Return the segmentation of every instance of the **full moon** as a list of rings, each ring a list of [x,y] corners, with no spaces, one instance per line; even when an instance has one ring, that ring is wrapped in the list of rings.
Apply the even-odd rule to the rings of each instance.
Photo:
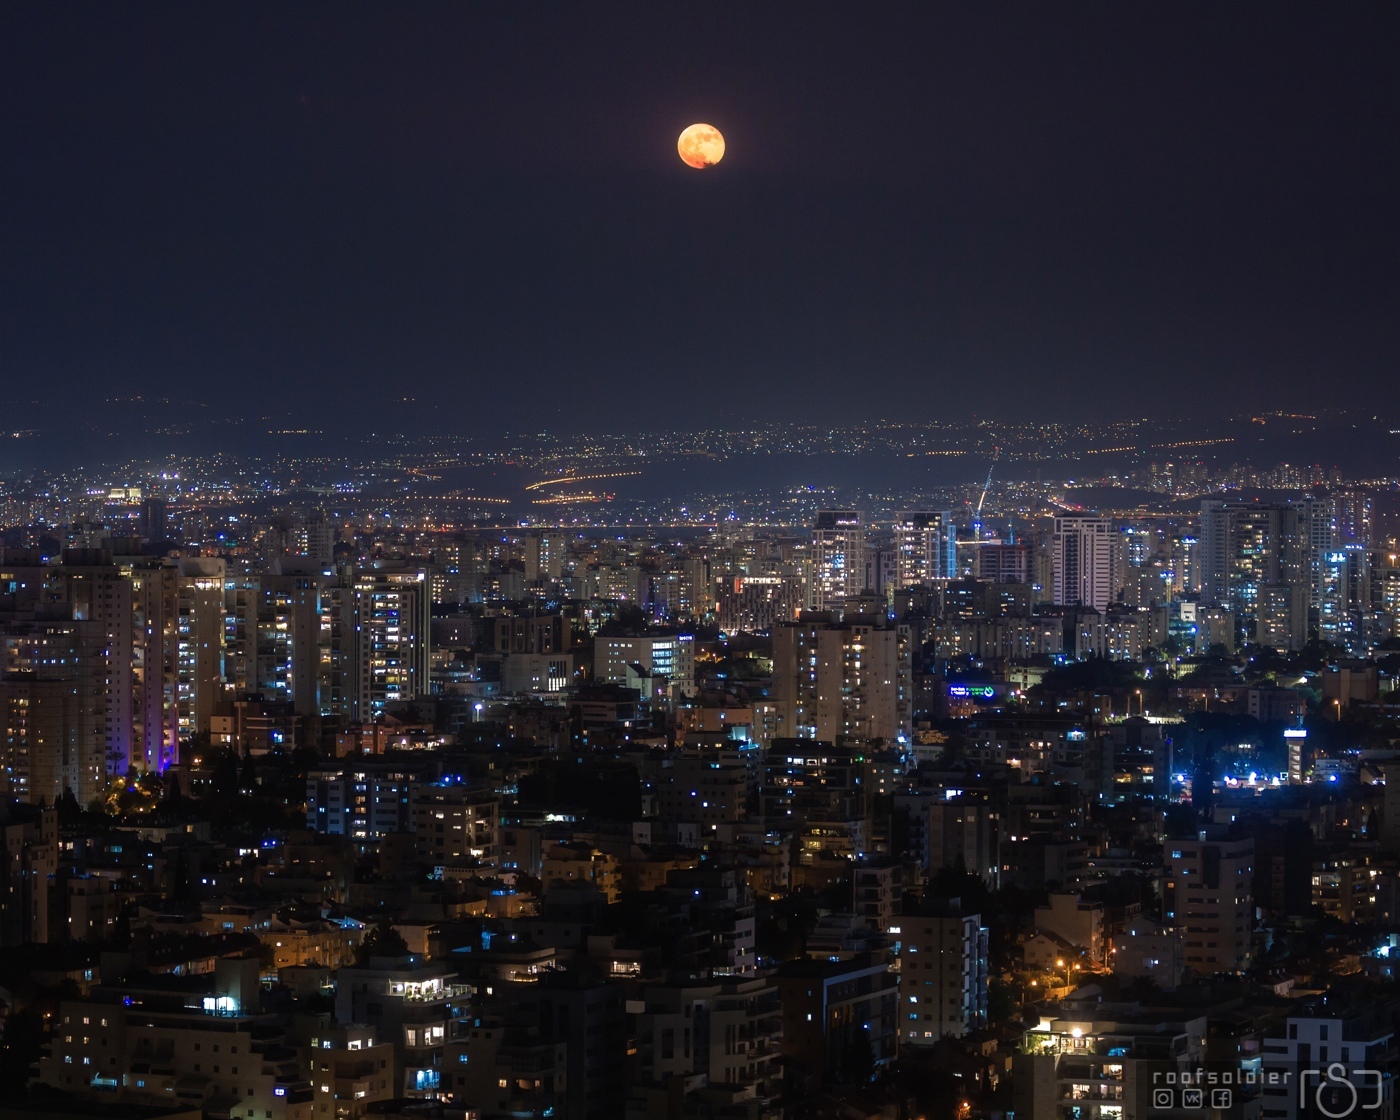
[[[677,143],[678,154],[684,163],[693,168],[700,169],[717,164],[723,157],[725,150],[725,141],[719,130],[708,124],[697,123],[689,126],[681,133]]]

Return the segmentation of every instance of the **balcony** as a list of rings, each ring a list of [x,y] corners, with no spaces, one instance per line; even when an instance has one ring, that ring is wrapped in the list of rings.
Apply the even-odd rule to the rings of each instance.
[[[1060,1099],[1064,1101],[1081,1102],[1088,1102],[1121,1101],[1123,1097],[1123,1090],[1121,1085],[1105,1085],[1101,1084],[1092,1086],[1082,1084],[1069,1086],[1067,1091],[1062,1090]]]

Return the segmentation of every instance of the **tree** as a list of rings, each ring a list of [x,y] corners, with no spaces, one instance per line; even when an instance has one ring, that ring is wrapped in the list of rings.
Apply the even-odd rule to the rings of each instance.
[[[1003,1022],[1009,1019],[1018,1009],[1017,993],[1014,984],[999,977],[992,977],[988,983],[988,1018],[993,1022]]]
[[[635,633],[645,633],[647,629],[647,618],[642,609],[634,603],[623,603],[618,609],[612,619],[601,627],[598,632],[600,636],[623,636]]]
[[[66,785],[56,804],[60,825],[71,825],[77,823],[83,812],[71,787]]]
[[[166,775],[160,807],[165,810],[172,812],[178,812],[183,808],[184,802],[183,793],[178,775],[172,771]]]
[[[362,966],[367,965],[372,957],[401,957],[409,955],[409,949],[404,939],[386,918],[378,925],[365,934],[357,949],[356,962]]]
[[[221,748],[212,770],[210,782],[212,791],[220,799],[235,797],[238,792],[239,775],[237,758],[229,748]]]
[[[36,1011],[25,1009],[11,1011],[5,1024],[3,1040],[0,1044],[0,1084],[4,1085],[7,1102],[14,1104],[26,1099],[31,1068],[39,1061],[44,1040],[43,1022]]]

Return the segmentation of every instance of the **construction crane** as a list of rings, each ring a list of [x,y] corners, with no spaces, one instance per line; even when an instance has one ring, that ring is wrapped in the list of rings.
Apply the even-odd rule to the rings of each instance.
[[[981,516],[984,504],[991,484],[994,467],[994,463],[989,468],[988,476],[974,514],[973,529],[973,536],[975,541],[980,541],[982,528]]]

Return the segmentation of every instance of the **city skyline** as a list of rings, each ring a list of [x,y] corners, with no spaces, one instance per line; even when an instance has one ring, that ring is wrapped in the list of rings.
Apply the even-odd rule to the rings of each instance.
[[[1400,436],[1400,8],[1239,4],[485,4],[380,0],[252,0],[234,5],[14,1],[0,7],[0,1120],[1392,1120],[1400,1060]]]

